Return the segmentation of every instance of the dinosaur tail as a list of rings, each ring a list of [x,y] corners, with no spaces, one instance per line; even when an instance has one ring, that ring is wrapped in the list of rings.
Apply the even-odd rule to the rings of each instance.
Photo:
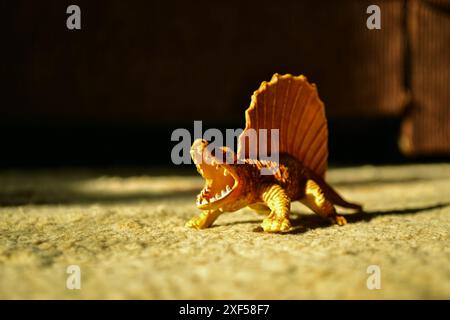
[[[363,211],[362,205],[356,203],[352,203],[347,201],[340,196],[332,187],[325,183],[325,187],[323,189],[327,197],[336,205],[346,208],[354,209],[358,211],[359,212]]]

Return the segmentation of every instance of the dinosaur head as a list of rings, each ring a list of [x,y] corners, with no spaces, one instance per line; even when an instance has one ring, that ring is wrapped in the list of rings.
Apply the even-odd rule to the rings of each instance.
[[[193,144],[190,151],[192,159],[196,165],[198,171],[205,180],[205,185],[197,197],[197,207],[202,210],[220,210],[227,211],[237,206],[242,200],[242,194],[243,180],[239,172],[235,153],[227,147],[213,148],[208,148],[208,141],[201,139],[196,139]]]

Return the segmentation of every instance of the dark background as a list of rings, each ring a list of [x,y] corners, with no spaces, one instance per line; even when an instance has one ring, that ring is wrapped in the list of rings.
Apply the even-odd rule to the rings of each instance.
[[[378,1],[382,11],[382,30],[367,30],[366,25],[368,1],[344,1],[336,3],[309,1],[111,1],[7,1],[1,0],[2,47],[0,55],[1,89],[0,116],[1,151],[0,165],[4,167],[85,165],[92,166],[117,165],[170,165],[170,152],[175,143],[170,141],[171,132],[180,126],[193,131],[193,120],[202,120],[204,130],[210,127],[227,128],[242,128],[244,124],[244,111],[248,107],[251,95],[263,80],[269,80],[273,73],[304,74],[318,86],[320,95],[326,106],[330,130],[330,162],[335,163],[378,163],[411,161],[399,152],[398,141],[403,119],[414,104],[411,94],[411,65],[410,44],[406,33],[408,5],[407,1]],[[81,7],[81,30],[67,30],[66,25],[66,7],[74,3]],[[425,154],[433,159],[437,153]]]

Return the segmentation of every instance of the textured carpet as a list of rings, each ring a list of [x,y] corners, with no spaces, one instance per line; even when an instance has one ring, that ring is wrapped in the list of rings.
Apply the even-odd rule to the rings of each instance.
[[[221,216],[213,228],[200,231],[183,228],[185,221],[198,212],[194,206],[195,196],[202,186],[201,177],[173,172],[101,170],[11,171],[0,172],[0,298],[48,299],[97,298],[180,299],[226,299],[263,298],[267,299],[330,298],[356,299],[450,298],[450,164],[444,164],[375,167],[370,166],[329,170],[328,179],[347,199],[365,204],[366,214],[347,215],[348,225],[341,227],[331,225],[298,204],[293,205],[293,231],[289,234],[267,234],[256,231],[262,217],[247,209]],[[79,265],[81,272],[81,290],[66,289],[68,265]],[[366,269],[371,265],[379,266],[381,273],[381,289],[369,290],[366,283],[369,276]]]

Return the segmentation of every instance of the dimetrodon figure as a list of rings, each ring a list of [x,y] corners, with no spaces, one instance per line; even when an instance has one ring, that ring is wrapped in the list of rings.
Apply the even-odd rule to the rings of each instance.
[[[266,215],[261,226],[265,232],[288,232],[292,229],[289,217],[291,202],[299,201],[319,215],[339,225],[345,225],[347,220],[336,212],[335,205],[362,211],[361,205],[344,200],[325,180],[328,156],[328,131],[324,105],[318,95],[316,86],[309,83],[304,76],[281,75],[275,74],[269,82],[263,82],[258,90],[254,92],[250,106],[246,111],[246,127],[239,137],[237,154],[227,147],[209,149],[207,140],[199,139],[195,140],[191,148],[191,156],[199,172],[205,180],[204,187],[198,195],[196,205],[202,212],[187,222],[186,226],[198,229],[208,228],[224,212],[233,212],[245,207],[249,207],[258,213]],[[254,156],[259,154],[257,149],[262,141],[255,143],[247,143],[249,130],[278,129],[279,139],[276,150],[268,148],[270,152],[279,152],[279,161],[261,160]],[[273,174],[262,174],[262,169],[269,170]]]

